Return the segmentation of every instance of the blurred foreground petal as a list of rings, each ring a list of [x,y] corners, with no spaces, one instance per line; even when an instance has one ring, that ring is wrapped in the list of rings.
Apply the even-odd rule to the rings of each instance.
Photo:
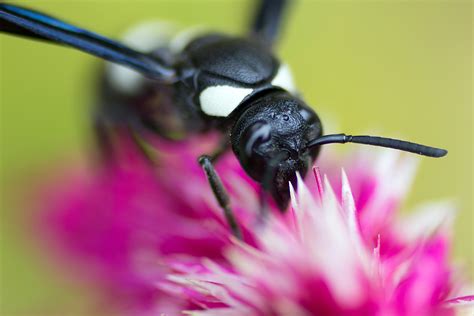
[[[98,168],[79,168],[69,171],[44,190],[44,212],[40,220],[47,239],[75,275],[87,278],[109,298],[109,304],[127,315],[180,315],[184,311],[196,315],[452,315],[457,305],[469,306],[472,296],[458,297],[463,283],[458,281],[459,274],[449,262],[451,225],[454,212],[453,206],[448,202],[425,204],[413,215],[401,219],[396,213],[408,192],[416,169],[417,160],[390,150],[366,150],[354,153],[345,161],[336,156],[326,155],[318,164],[324,175],[308,176],[304,184],[299,177],[298,192],[291,188],[292,205],[284,215],[272,208],[267,223],[258,224],[259,188],[242,170],[234,156],[229,152],[217,163],[217,168],[231,196],[232,205],[244,234],[244,243],[233,238],[196,159],[214,142],[210,137],[181,143],[156,141],[156,165],[152,166],[131,143],[130,139],[123,139],[118,162]]]

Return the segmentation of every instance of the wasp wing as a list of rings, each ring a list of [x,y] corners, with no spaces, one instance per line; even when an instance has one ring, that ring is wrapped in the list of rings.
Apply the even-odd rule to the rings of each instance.
[[[152,79],[167,80],[172,80],[175,74],[174,70],[156,58],[134,50],[120,43],[103,36],[80,28],[44,14],[18,6],[5,4],[0,4],[0,31],[13,34],[31,37],[37,39],[47,40],[51,42],[67,45],[109,61],[122,65],[135,70]]]

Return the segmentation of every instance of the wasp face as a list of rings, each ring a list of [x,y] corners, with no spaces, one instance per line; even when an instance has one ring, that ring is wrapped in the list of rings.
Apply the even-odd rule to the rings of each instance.
[[[310,140],[320,136],[322,132],[320,120],[313,111],[300,100],[283,91],[275,91],[255,100],[240,117],[237,121],[232,131],[231,139],[234,151],[244,169],[252,178],[261,183],[264,189],[270,192],[280,208],[285,209],[289,200],[289,182],[296,186],[296,171],[304,177],[317,155],[317,150],[308,150],[307,145]]]

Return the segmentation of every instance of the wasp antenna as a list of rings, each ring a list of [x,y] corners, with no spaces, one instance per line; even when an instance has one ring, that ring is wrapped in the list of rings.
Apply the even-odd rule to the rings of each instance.
[[[20,35],[43,40],[72,47],[98,57],[124,66],[135,70],[150,78],[160,80],[170,81],[175,79],[175,70],[157,58],[135,50],[120,43],[103,36],[78,27],[45,14],[25,8],[19,6],[0,3],[0,32],[4,32],[8,34]]]
[[[413,153],[426,156],[437,158],[445,156],[448,150],[428,146],[396,139],[363,135],[357,136],[342,134],[333,134],[331,135],[326,135],[309,142],[308,147],[309,148],[322,145],[334,143],[355,143],[376,146],[390,148]]]

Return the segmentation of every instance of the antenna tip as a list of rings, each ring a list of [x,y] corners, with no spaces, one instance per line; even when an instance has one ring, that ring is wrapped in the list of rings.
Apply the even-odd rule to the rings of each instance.
[[[436,152],[436,153],[434,157],[438,158],[443,157],[447,155],[448,151],[444,149],[438,149]]]

